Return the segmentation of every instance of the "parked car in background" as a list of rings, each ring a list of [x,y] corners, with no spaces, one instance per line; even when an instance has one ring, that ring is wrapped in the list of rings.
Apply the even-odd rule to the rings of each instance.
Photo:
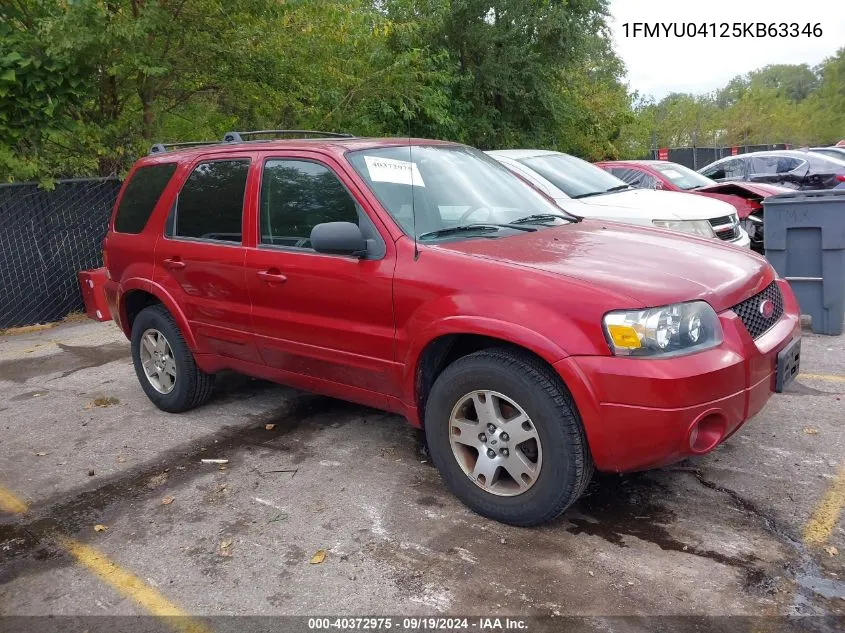
[[[486,152],[551,198],[566,211],[581,217],[608,219],[634,224],[659,227],[700,236],[719,239],[743,247],[751,246],[749,237],[740,225],[739,218],[734,207],[720,200],[689,196],[671,191],[654,191],[635,188],[598,167],[578,158],[558,152],[542,150],[502,150]]]
[[[835,159],[845,161],[845,146],[839,147],[835,146],[833,147],[816,147],[808,148],[811,152],[824,155]]]
[[[735,208],[741,224],[749,236],[752,248],[760,252],[764,252],[763,229],[763,209],[762,200],[770,196],[791,191],[791,189],[776,185],[761,183],[731,182],[719,183],[680,164],[665,161],[643,160],[632,160],[628,161],[603,161],[595,164],[634,187],[682,192],[714,198],[729,203]]]
[[[160,409],[178,414],[209,401],[218,371],[228,369],[400,414],[424,430],[432,458],[448,488],[477,513],[514,525],[534,525],[555,518],[581,495],[595,470],[622,472],[656,467],[712,451],[798,374],[801,333],[797,303],[789,286],[759,255],[720,242],[618,223],[575,219],[484,153],[462,145],[431,140],[336,138],[241,141],[249,134],[232,132],[226,142],[173,151],[162,148],[137,162],[121,188],[104,243],[105,291],[112,316],[128,338],[136,375],[145,394]]]
[[[845,182],[845,161],[814,153],[794,150],[778,150],[774,151],[755,152],[722,158],[698,170],[703,175],[717,181],[743,181],[775,184],[794,189],[832,189]]]

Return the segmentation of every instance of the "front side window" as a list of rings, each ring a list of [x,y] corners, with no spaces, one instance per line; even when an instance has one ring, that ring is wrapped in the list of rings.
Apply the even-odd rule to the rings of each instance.
[[[159,198],[176,170],[177,163],[162,163],[140,167],[136,170],[126,186],[116,213],[114,228],[116,232],[136,234],[142,231],[150,217]]]
[[[742,180],[747,176],[744,159],[732,159],[720,164],[720,171],[721,175],[710,176],[715,179]]]
[[[303,248],[310,248],[310,231],[318,224],[328,222],[348,222],[359,224],[359,212],[358,205],[336,175],[327,167],[310,161],[298,160],[270,159],[264,165],[261,188],[260,221],[261,244]]]
[[[568,215],[499,163],[475,149],[463,146],[416,145],[385,147],[349,152],[347,156],[352,166],[364,180],[385,209],[408,235],[415,235],[422,241],[442,239],[461,239],[469,237],[498,237],[522,231],[515,227],[527,226],[526,230],[536,230],[533,222],[558,223],[573,220]]]
[[[539,174],[571,198],[582,198],[625,189],[629,186],[620,179],[598,167],[578,158],[563,154],[548,154],[518,160]]]
[[[197,165],[183,186],[168,224],[168,235],[178,237],[240,243],[242,239],[242,219],[244,198],[249,167],[249,159],[207,161]]]

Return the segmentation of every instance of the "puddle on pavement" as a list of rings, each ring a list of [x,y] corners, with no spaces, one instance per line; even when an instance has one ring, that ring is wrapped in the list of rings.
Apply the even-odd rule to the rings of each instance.
[[[42,397],[49,393],[49,391],[45,389],[37,389],[37,390],[25,392],[26,393],[19,394],[8,399],[10,402],[30,400],[37,398]]]
[[[33,357],[17,358],[0,362],[0,379],[18,383],[22,383],[32,378],[61,372],[61,377],[65,377],[81,370],[96,367],[122,359],[129,359],[130,355],[129,344],[128,342],[113,342],[98,346],[73,346],[57,343],[60,353]]]
[[[709,559],[719,563],[749,571],[757,558],[753,556],[734,557],[683,542],[673,537],[667,528],[677,519],[674,512],[660,505],[654,500],[655,496],[668,493],[667,488],[645,473],[629,475],[596,475],[584,495],[565,515],[565,519],[573,525],[567,528],[568,532],[575,535],[586,534],[600,537],[620,547],[627,547],[626,537],[633,537],[656,545],[663,550],[681,552]]]
[[[62,493],[61,499],[48,499],[30,509],[37,518],[24,526],[35,534],[42,534],[55,529],[66,535],[71,535],[88,526],[115,504],[147,497],[157,494],[149,484],[154,478],[165,476],[169,485],[177,486],[192,478],[213,472],[217,466],[200,463],[203,458],[230,458],[230,468],[238,464],[238,449],[252,450],[256,447],[274,449],[287,454],[279,463],[281,468],[296,458],[296,451],[307,450],[303,440],[324,429],[339,426],[372,414],[383,415],[380,411],[348,404],[331,398],[291,391],[292,396],[282,405],[268,413],[251,415],[248,423],[233,427],[228,427],[187,444],[177,446],[156,455],[152,461],[103,482],[98,488]],[[297,442],[288,442],[287,435],[298,428]],[[264,426],[271,423],[276,425],[271,433]],[[39,517],[40,505],[45,513]]]

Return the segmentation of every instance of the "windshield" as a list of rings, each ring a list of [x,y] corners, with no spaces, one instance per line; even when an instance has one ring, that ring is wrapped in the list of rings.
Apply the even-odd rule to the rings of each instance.
[[[583,160],[564,154],[550,154],[518,160],[545,178],[571,198],[577,198],[591,196],[628,188],[628,184],[605,171]]]
[[[652,167],[659,172],[674,185],[682,189],[688,190],[713,185],[718,183],[682,165],[674,163],[661,163],[659,164],[652,164]]]
[[[477,150],[463,146],[414,145],[410,146],[395,146],[348,152],[347,159],[407,235],[414,235],[423,240],[446,237],[463,239],[476,236],[493,237],[520,232],[519,223],[511,227],[506,225],[533,216],[543,216],[535,220],[538,225],[572,218],[502,166]],[[477,233],[470,230],[454,231],[456,227],[479,226]]]

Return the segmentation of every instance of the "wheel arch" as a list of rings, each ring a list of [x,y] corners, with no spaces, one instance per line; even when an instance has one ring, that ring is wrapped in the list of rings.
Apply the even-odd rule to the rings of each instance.
[[[413,368],[406,377],[406,392],[413,395],[412,403],[416,414],[411,421],[415,426],[422,427],[425,416],[425,407],[433,384],[442,371],[457,359],[482,349],[495,348],[505,348],[535,357],[554,371],[554,364],[568,355],[561,347],[538,334],[520,326],[502,327],[502,323],[489,321],[486,326],[476,327],[455,328],[430,336],[420,345],[412,363],[405,366]]]
[[[161,285],[146,281],[141,283],[127,283],[122,292],[119,305],[121,326],[127,338],[131,338],[132,327],[135,319],[141,310],[149,306],[158,304],[163,305],[174,318],[191,352],[197,352],[197,343],[193,332],[184,313],[170,294]]]

